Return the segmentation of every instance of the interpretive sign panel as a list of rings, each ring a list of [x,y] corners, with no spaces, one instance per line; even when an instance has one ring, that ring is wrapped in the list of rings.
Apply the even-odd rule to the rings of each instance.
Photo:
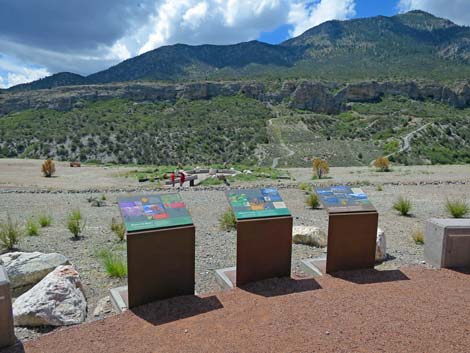
[[[348,186],[331,186],[333,187],[317,188],[316,191],[320,201],[329,213],[348,212],[362,212],[375,211],[375,209],[365,193],[359,188],[352,188]]]
[[[131,232],[180,226],[193,224],[192,219],[186,207],[179,194],[175,193],[171,194],[148,195],[140,196],[133,196],[121,198],[118,200],[119,206],[127,231]]]
[[[264,188],[260,189],[231,190],[226,193],[234,213],[237,220],[271,217],[286,216],[290,216],[290,212],[276,189],[272,188]]]

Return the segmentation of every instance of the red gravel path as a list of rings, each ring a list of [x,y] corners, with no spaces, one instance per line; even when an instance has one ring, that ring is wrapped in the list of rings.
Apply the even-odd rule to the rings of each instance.
[[[248,287],[201,298],[191,297],[182,297],[156,303],[103,320],[55,332],[7,351],[14,352],[87,352],[314,352],[470,352],[470,271],[431,270],[418,267],[386,272],[368,271],[352,272],[334,277],[327,276],[316,281],[279,279],[262,282]]]

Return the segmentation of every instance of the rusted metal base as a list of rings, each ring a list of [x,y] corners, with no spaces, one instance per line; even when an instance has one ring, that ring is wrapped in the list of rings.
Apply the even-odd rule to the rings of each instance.
[[[329,213],[328,240],[326,268],[326,273],[332,273],[343,270],[352,270],[369,268],[373,268],[375,264],[376,237],[378,224],[378,212],[359,212],[355,213]]]
[[[236,277],[236,285],[239,286],[248,283],[276,277],[289,277],[291,272],[292,234],[292,229],[293,219],[291,215],[286,217],[278,217],[242,220],[237,221],[237,254]]]
[[[195,288],[195,226],[184,226],[171,228],[128,233],[127,238],[128,276],[128,307],[131,308],[158,300],[183,295],[193,295]]]

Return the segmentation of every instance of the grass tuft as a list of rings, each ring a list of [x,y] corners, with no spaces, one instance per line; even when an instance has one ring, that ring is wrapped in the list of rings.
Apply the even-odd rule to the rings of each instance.
[[[68,216],[67,221],[67,227],[74,237],[74,238],[78,238],[84,229],[86,224],[79,209],[74,209],[76,210],[72,210]]]
[[[466,201],[462,200],[451,200],[447,199],[446,204],[446,209],[450,215],[451,214],[453,218],[462,218],[469,213],[469,207]]]
[[[52,223],[52,216],[41,213],[38,217],[38,221],[41,227],[47,227],[51,225]]]
[[[408,216],[412,208],[412,204],[410,200],[401,196],[397,199],[397,201],[393,204],[393,208],[397,211],[403,216]]]
[[[110,229],[115,233],[119,240],[120,241],[122,242],[125,238],[126,231],[125,226],[123,222],[119,222],[113,217],[111,221],[111,224]]]
[[[411,236],[416,245],[423,245],[424,243],[424,232],[421,228],[417,227],[415,227],[412,231]]]
[[[235,215],[232,210],[233,209],[229,209],[220,217],[219,222],[220,228],[223,230],[228,231],[236,229],[236,219]]]
[[[316,193],[312,193],[308,195],[305,201],[306,205],[309,207],[313,209],[318,208],[320,204],[318,195]]]
[[[8,214],[6,222],[0,222],[0,243],[2,247],[9,251],[9,250],[13,250],[18,243],[20,238],[22,234],[22,230],[19,224],[13,221]]]
[[[26,222],[26,234],[30,236],[38,236],[39,234],[39,227],[35,220],[31,217]]]
[[[99,254],[106,271],[110,277],[119,278],[124,278],[127,274],[127,264],[123,256],[118,255],[108,250],[102,250]]]

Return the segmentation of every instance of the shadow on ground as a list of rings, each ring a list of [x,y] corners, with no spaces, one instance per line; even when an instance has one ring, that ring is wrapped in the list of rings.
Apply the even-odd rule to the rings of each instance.
[[[155,302],[137,307],[131,310],[135,315],[156,326],[205,313],[215,310],[224,308],[222,304],[216,296],[212,296],[203,298],[193,295],[194,296],[182,296]]]
[[[332,274],[333,277],[358,284],[369,284],[390,282],[408,280],[410,279],[401,271],[399,270],[385,270],[381,271],[374,269],[364,269],[362,270],[344,271],[340,271]]]
[[[321,289],[321,286],[313,278],[303,279],[295,279],[288,277],[282,278],[277,278],[265,280],[244,285],[241,285],[239,288],[245,291],[258,295],[266,297],[271,297],[316,290]]]

